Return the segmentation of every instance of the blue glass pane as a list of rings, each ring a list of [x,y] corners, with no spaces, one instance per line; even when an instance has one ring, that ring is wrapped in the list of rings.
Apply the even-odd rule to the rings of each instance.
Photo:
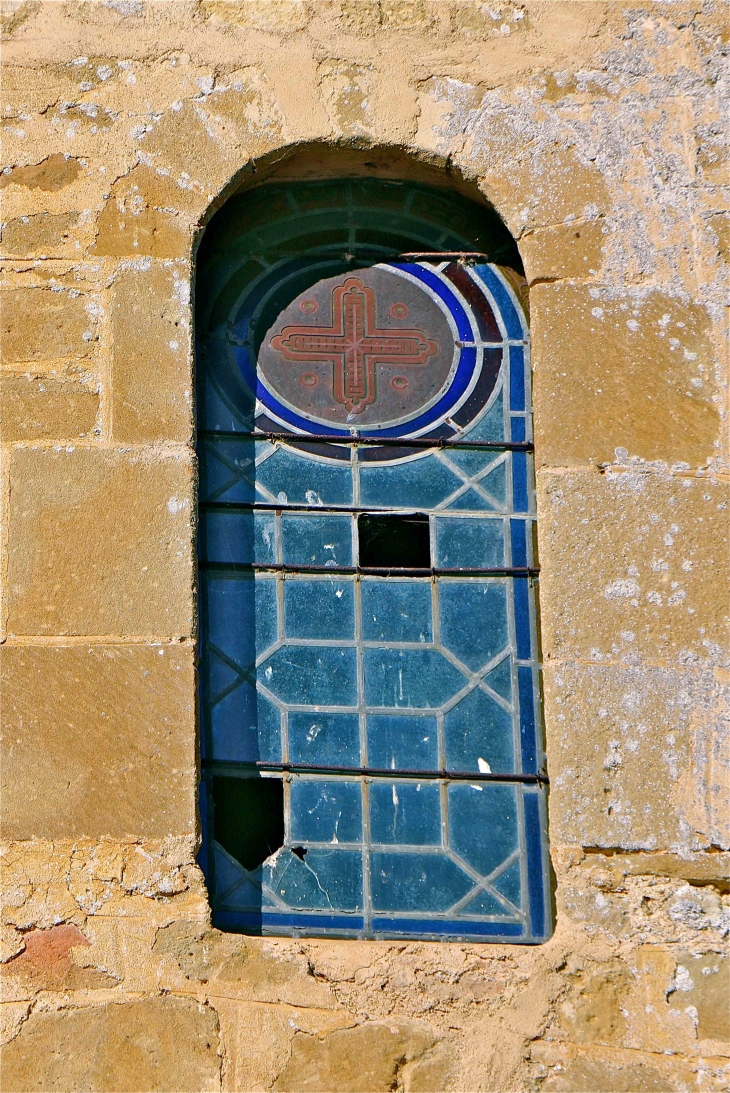
[[[354,639],[354,586],[352,581],[321,579],[305,580],[288,578],[284,583],[285,631],[288,638],[337,639]]]
[[[360,766],[360,756],[359,720],[358,715],[310,713],[290,713],[289,718],[289,744],[290,760],[295,763],[318,764],[329,766]]]
[[[505,917],[509,915],[509,909],[499,900],[489,892],[483,890],[461,910],[460,915],[465,917],[474,916],[496,916]]]
[[[369,641],[402,642],[430,642],[432,638],[432,622],[431,581],[383,579],[368,580],[362,581],[362,619],[363,639]]]
[[[362,906],[362,857],[360,851],[309,849],[303,861],[290,851],[282,851],[263,866],[264,882],[290,907],[301,909],[338,910],[359,910]]]
[[[250,665],[277,640],[276,577],[248,576],[221,578],[208,576],[204,581],[206,600],[207,639],[238,665],[245,667]]]
[[[367,720],[368,760],[369,765],[378,769],[404,769],[421,770],[438,768],[438,743],[436,718],[424,716],[415,717],[400,715],[369,715]]]
[[[489,408],[469,430],[467,438],[470,442],[479,440],[492,441],[504,440],[504,404],[503,393],[500,389]]]
[[[510,530],[512,561],[513,567],[526,567],[528,562],[527,545],[527,534],[529,526],[528,522],[524,520],[511,519],[510,522]]]
[[[243,502],[254,501],[255,493],[254,483],[255,477],[254,461],[255,457],[255,444],[250,441],[221,441],[215,443],[207,442],[201,446],[199,467],[201,499],[212,501],[217,500]]]
[[[519,858],[496,879],[492,882],[494,887],[517,907],[521,907],[521,864]]]
[[[259,669],[259,678],[264,686],[284,702],[297,705],[355,706],[357,701],[357,673],[356,654],[354,648],[334,648],[303,646],[284,646],[276,651]]]
[[[476,670],[492,659],[507,646],[508,641],[506,588],[504,583],[490,582],[475,579],[460,581],[439,580],[439,596],[441,615],[441,642],[470,668]]]
[[[360,474],[362,504],[398,507],[434,507],[462,485],[462,480],[432,454],[399,465],[383,467],[362,467]]]
[[[450,842],[452,849],[482,875],[486,877],[518,848],[517,792],[514,786],[485,783],[477,786],[465,783],[452,784],[448,788],[450,829]]]
[[[496,500],[491,501],[472,487],[470,487],[447,506],[448,510],[453,510],[461,512],[494,512],[501,511],[501,507]]]
[[[288,565],[348,566],[352,564],[352,518],[348,516],[316,516],[307,514],[299,515],[284,514],[282,518],[283,562]]]
[[[400,911],[445,912],[472,888],[473,882],[451,859],[439,853],[421,854],[374,852],[371,855],[371,886],[374,911]]]
[[[198,383],[197,404],[198,428],[204,430],[228,432],[237,431],[247,431],[253,425],[253,405],[237,407],[237,413],[233,412],[220,396],[211,382],[208,375],[203,381]],[[214,343],[208,342],[207,366],[213,370],[225,365],[221,360],[221,354],[215,352]]]
[[[257,468],[256,479],[281,503],[317,505],[339,505],[352,503],[351,471],[348,464],[342,466],[315,460],[281,449]]]
[[[445,730],[446,768],[452,771],[485,771],[485,762],[492,773],[507,773],[514,770],[514,739],[513,716],[502,708],[482,690],[478,687],[445,715]]]
[[[504,536],[504,525],[501,519],[444,517],[436,519],[437,565],[443,568],[499,568],[505,565]]]
[[[439,653],[432,650],[366,649],[364,653],[365,669],[365,695],[368,706],[404,708],[434,708],[442,705],[465,685],[467,679]]]
[[[247,564],[252,561],[260,563],[275,563],[275,523],[273,514],[268,513],[209,511],[201,514],[201,553],[205,560],[226,563],[238,563]]]
[[[510,346],[510,402],[511,410],[516,411],[525,410],[525,370],[524,351],[521,346]]]
[[[370,809],[370,836],[373,843],[416,845],[441,845],[440,789],[438,785],[426,783],[400,782],[372,782],[369,789]]]
[[[510,657],[507,657],[483,678],[485,683],[493,690],[509,702],[511,702],[512,696],[512,669]]]
[[[248,683],[244,681],[221,700],[211,704],[208,715],[213,753],[216,759],[244,762],[256,761],[281,762],[280,712]]]
[[[524,417],[517,416],[513,416],[511,420],[511,439],[516,442],[522,442],[526,440],[526,421]]]
[[[467,581],[439,580],[439,596],[441,615],[441,642],[470,668],[476,670],[492,659],[508,645],[506,584],[472,579]]]
[[[293,841],[330,842],[360,842],[362,835],[361,783],[340,779],[326,781],[322,779],[295,779],[291,785],[291,837]]]

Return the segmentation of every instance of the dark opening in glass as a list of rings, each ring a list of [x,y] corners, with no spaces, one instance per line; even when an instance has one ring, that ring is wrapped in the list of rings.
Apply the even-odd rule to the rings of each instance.
[[[217,776],[213,780],[214,824],[216,841],[248,871],[258,867],[273,853],[284,844],[284,816],[283,785],[279,779],[268,779],[225,777]]]
[[[364,567],[431,568],[429,520],[425,514],[391,515],[362,514],[358,517],[359,563]]]

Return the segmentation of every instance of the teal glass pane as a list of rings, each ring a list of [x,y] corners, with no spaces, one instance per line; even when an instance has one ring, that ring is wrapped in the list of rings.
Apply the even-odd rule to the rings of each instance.
[[[299,646],[287,645],[278,649],[259,669],[258,676],[264,686],[281,701],[293,705],[318,706],[355,706],[357,701],[357,672],[356,651],[351,648],[329,648],[318,646]]]
[[[487,877],[519,847],[517,796],[518,791],[514,785],[453,783],[448,788],[450,832],[450,844],[455,853],[481,875]]]
[[[370,835],[374,844],[415,845],[441,845],[441,819],[439,787],[435,784],[391,781],[371,783],[369,791],[370,815]]]
[[[290,713],[288,719],[289,753],[291,762],[312,765],[355,767],[360,766],[360,724],[358,715],[311,713]]]
[[[352,503],[352,480],[349,465],[340,466],[307,458],[288,450],[280,449],[257,468],[256,482],[262,486],[273,500],[283,503],[317,506],[326,505],[346,505]]]
[[[434,708],[442,705],[466,684],[466,679],[444,656],[435,650],[373,649],[367,648],[364,653],[365,675],[365,696],[368,706],[375,707],[416,708]]]
[[[441,638],[444,645],[472,670],[477,670],[486,664],[508,645],[507,592],[505,583],[489,582],[473,578],[465,581],[445,580],[439,582],[439,596],[441,619]]]
[[[446,766],[449,771],[484,771],[486,764],[492,773],[509,773],[515,769],[514,735],[514,715],[502,708],[481,687],[476,687],[452,709],[445,715],[444,724]]]
[[[369,714],[367,721],[368,761],[371,767],[382,769],[438,769],[438,736],[436,718],[427,716],[387,715]]]
[[[354,585],[352,581],[317,578],[312,580],[288,579],[284,582],[285,630],[287,638],[338,639],[354,639]]]
[[[360,842],[362,835],[361,787],[359,782],[353,782],[342,779],[326,781],[322,779],[296,779],[291,786],[291,833],[293,841],[338,843]]]
[[[348,516],[325,516],[284,514],[282,518],[283,562],[290,566],[304,566],[315,565],[333,568],[337,566],[348,566],[352,564],[352,518]]]
[[[275,523],[273,514],[244,511],[231,512],[225,511],[208,511],[202,513],[200,532],[206,560],[222,563],[245,564],[253,561],[259,563],[273,563],[276,559]]]
[[[396,466],[370,467],[363,466],[360,472],[362,504],[367,505],[389,506],[394,508],[413,507],[421,509],[434,507],[462,486],[462,479],[433,455],[429,455]]]
[[[474,882],[453,860],[439,853],[398,853],[372,852],[371,857],[371,882],[373,910],[377,912],[396,911],[445,912],[472,888]]]
[[[304,860],[290,852],[278,855],[264,865],[263,875],[264,881],[281,902],[297,910],[352,911],[362,908],[362,857],[360,853],[344,850],[309,849]]]
[[[364,640],[388,642],[416,642],[423,643],[432,641],[432,587],[430,581],[400,580],[393,578],[365,579],[361,584],[362,608],[362,631]]]
[[[440,517],[436,521],[437,564],[443,568],[497,568],[505,566],[504,525],[501,519],[457,518]]]

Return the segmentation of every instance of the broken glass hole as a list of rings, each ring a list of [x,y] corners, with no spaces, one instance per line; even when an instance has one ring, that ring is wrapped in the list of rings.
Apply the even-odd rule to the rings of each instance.
[[[415,513],[406,515],[385,515],[363,514],[358,517],[359,563],[361,567],[431,569],[429,521],[428,515]]]
[[[217,776],[213,780],[214,830],[216,841],[247,870],[251,871],[259,866],[285,843],[283,781],[273,778],[242,778]]]

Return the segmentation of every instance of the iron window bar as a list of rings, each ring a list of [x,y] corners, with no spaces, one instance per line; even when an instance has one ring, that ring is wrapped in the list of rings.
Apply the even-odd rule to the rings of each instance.
[[[197,435],[204,439],[248,440],[264,440],[286,442],[374,446],[413,447],[426,449],[457,448],[493,451],[534,451],[534,444],[529,441],[478,441],[456,440],[452,438],[425,438],[363,437],[350,434],[332,435],[326,436],[319,434],[298,434],[283,432],[269,432],[261,431],[247,432],[200,430]]]
[[[320,574],[334,576],[343,575],[428,577],[457,576],[513,577],[536,578],[539,573],[539,567],[455,568],[378,566],[310,565],[290,565],[283,563],[257,563],[223,562],[200,560],[198,564],[200,569],[215,572],[279,572],[285,574]]]
[[[541,773],[496,773],[438,770],[402,769],[366,767],[358,766],[334,766],[318,764],[254,761],[244,762],[229,760],[216,760],[202,759],[201,766],[212,774],[222,774],[233,771],[246,772],[252,770],[279,773],[327,774],[402,779],[455,781],[536,784],[549,784],[548,776]]]
[[[251,511],[269,511],[285,513],[298,512],[310,514],[349,513],[353,514],[402,515],[423,511],[411,505],[401,508],[369,506],[369,507],[338,505],[305,504],[273,502],[246,502],[202,501],[198,503],[201,511],[224,512]],[[503,518],[535,519],[532,513],[506,513],[489,510],[483,512],[479,509],[479,514]],[[450,516],[462,516],[462,510],[440,510],[434,514],[439,517],[443,515]]]

